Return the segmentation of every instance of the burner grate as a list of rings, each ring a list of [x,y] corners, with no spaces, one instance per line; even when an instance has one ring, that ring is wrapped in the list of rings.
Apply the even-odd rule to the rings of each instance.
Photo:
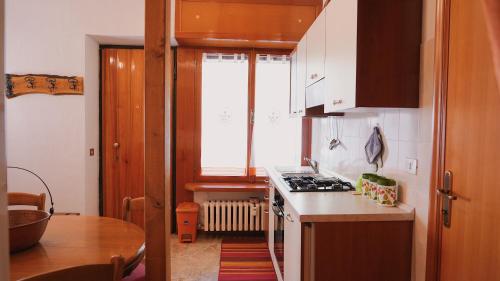
[[[333,177],[317,177],[305,176],[303,177],[285,177],[283,178],[288,185],[291,192],[342,192],[355,190],[351,183],[343,181],[337,178]]]

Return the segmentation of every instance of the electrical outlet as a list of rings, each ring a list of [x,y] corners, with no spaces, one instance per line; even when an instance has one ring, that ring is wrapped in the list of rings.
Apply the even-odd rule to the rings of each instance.
[[[417,159],[406,158],[406,166],[405,164],[406,171],[407,173],[415,175],[417,174]]]

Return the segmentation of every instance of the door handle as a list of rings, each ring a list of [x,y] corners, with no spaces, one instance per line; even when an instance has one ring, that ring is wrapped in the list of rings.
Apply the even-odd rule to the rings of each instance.
[[[436,190],[438,194],[442,196],[447,198],[449,200],[457,200],[458,198],[457,196],[449,194],[448,192],[443,189],[439,189],[439,188]]]
[[[452,204],[451,202],[458,199],[458,197],[452,194],[452,171],[445,171],[443,178],[443,189],[438,188],[436,191],[442,198],[442,207],[441,211],[443,220],[444,227],[451,227],[451,218]]]
[[[113,143],[113,147],[115,148],[119,148],[119,146],[120,146],[118,142],[114,142],[116,143]]]

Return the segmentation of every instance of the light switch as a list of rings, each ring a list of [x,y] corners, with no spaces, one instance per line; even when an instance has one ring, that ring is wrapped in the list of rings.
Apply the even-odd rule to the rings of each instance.
[[[406,171],[407,173],[415,175],[417,174],[417,159],[407,158],[406,159],[406,164],[405,162]]]
[[[90,148],[89,153],[90,156],[94,156],[94,148]]]

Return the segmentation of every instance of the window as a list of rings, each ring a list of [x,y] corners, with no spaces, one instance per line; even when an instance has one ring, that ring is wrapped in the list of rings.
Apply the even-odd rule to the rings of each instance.
[[[202,89],[201,132],[201,175],[228,176],[245,176],[247,167],[248,109],[248,57],[244,54],[210,54],[204,53],[202,63]]]
[[[301,164],[302,148],[302,119],[289,117],[290,73],[290,59],[288,55],[278,54],[257,54],[253,51],[228,53],[198,52],[198,73],[197,88],[199,107],[197,132],[198,154],[196,176],[197,181],[252,181],[265,176],[265,166],[297,166]]]
[[[302,126],[302,122],[300,118],[289,118],[289,111],[290,83],[290,60],[288,56],[257,55],[255,81],[255,121],[253,131],[253,140],[252,151],[253,163],[256,168],[257,176],[265,176],[264,166],[299,166],[301,162]]]

